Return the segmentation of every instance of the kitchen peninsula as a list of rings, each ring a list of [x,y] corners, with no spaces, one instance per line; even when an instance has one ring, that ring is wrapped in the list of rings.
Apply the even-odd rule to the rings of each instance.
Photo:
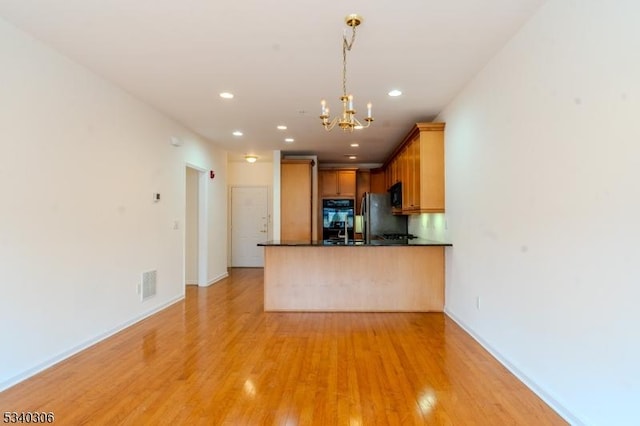
[[[328,244],[322,241],[301,242],[287,241],[269,241],[257,245],[264,246],[265,254],[264,279],[264,307],[265,311],[416,312],[444,311],[444,247],[452,244],[420,239],[402,242],[377,240],[368,243],[351,241],[346,244]]]
[[[408,232],[408,215],[445,212],[444,133],[445,123],[416,123],[381,167],[361,174],[359,170],[350,168],[320,168],[315,192],[309,160],[283,159],[281,163],[281,241],[269,241],[258,245],[264,247],[264,310],[271,311],[419,312],[444,311],[445,247],[452,244],[416,238]],[[314,192],[319,195],[315,202],[318,208],[315,234],[313,213],[308,208],[315,203],[311,198]],[[400,241],[393,239],[395,234],[407,238]],[[352,240],[356,235],[361,235],[364,241]],[[346,235],[348,242],[339,240]]]

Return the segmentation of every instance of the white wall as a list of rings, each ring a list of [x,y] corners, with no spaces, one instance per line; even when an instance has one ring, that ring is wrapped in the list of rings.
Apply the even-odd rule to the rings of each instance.
[[[202,220],[200,224],[200,235],[205,234],[209,240],[204,243],[199,243],[202,251],[204,246],[207,259],[207,284],[213,284],[228,276],[227,263],[227,253],[228,247],[227,238],[228,234],[227,181],[228,172],[227,167],[227,152],[220,149],[210,148],[208,149],[213,150],[209,169],[215,171],[215,179],[210,179],[205,176],[204,193],[200,191],[199,198],[205,197],[205,216],[204,220],[208,220],[205,232],[202,231]]]
[[[0,49],[2,53],[0,111],[0,295],[0,390],[184,296],[185,163],[195,164],[205,169],[216,169],[218,177],[206,186],[210,225],[208,260],[210,280],[226,275],[226,152],[212,147],[179,125],[115,87],[0,20]],[[144,302],[140,302],[137,290],[141,272],[152,269],[158,270],[158,295]],[[169,142],[173,135],[185,141],[183,147],[172,147]],[[162,194],[160,203],[151,202],[154,191]]]
[[[574,424],[607,425],[638,424],[638,402],[640,398],[640,308],[640,251],[637,246],[640,235],[640,37],[640,3],[628,0],[550,0],[437,119],[446,122],[447,221],[454,246],[448,257],[446,309],[560,409]],[[476,296],[481,298],[480,310],[476,306]]]
[[[260,161],[252,164],[245,161],[237,162],[232,162],[230,161],[228,165],[228,182],[229,186],[269,186],[271,189],[273,182],[273,162],[268,162]]]

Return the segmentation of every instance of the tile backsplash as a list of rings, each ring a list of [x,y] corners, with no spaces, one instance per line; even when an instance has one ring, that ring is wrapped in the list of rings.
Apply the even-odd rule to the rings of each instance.
[[[446,213],[422,213],[424,214],[413,215],[409,215],[408,220],[408,232],[415,235],[420,238],[446,242],[450,242],[450,236],[448,228]]]

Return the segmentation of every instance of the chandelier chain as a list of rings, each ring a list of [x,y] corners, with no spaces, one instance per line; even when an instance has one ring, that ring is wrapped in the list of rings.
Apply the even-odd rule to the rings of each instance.
[[[346,34],[343,34],[343,92],[344,96],[347,96],[346,84],[347,60],[347,51],[350,51],[352,47],[355,40],[356,34],[356,26],[351,26],[352,32],[351,40],[347,41]]]

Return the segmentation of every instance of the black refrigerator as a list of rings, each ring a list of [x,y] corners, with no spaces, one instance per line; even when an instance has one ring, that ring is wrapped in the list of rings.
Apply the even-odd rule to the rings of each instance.
[[[393,215],[392,212],[390,193],[366,193],[363,197],[361,207],[361,212],[363,224],[363,237],[368,244],[371,240],[380,239],[385,234],[407,234],[408,230],[408,225],[407,216],[399,215]]]

